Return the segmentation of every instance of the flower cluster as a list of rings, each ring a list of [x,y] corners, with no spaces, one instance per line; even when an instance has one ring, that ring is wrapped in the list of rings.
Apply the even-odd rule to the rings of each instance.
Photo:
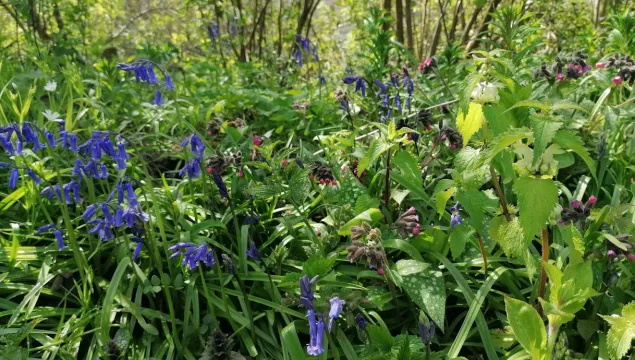
[[[168,248],[168,250],[173,252],[170,257],[170,259],[175,258],[182,254],[183,258],[182,265],[187,266],[189,270],[193,270],[202,263],[208,267],[215,266],[216,262],[213,250],[209,248],[206,243],[197,246],[195,243],[178,243]]]
[[[317,54],[317,47],[311,43],[311,41],[306,37],[300,34],[296,34],[296,48],[293,53],[293,57],[297,63],[300,68],[303,64],[303,51],[311,54],[316,62],[319,62],[319,58]]]
[[[194,158],[186,163],[184,167],[179,171],[179,175],[184,178],[186,174],[190,178],[197,178],[202,174],[200,169],[204,151],[205,149],[205,145],[201,139],[195,134],[188,137],[182,141],[181,146],[182,148],[186,148],[190,144],[191,151],[194,155]]]
[[[330,168],[324,164],[319,163],[315,163],[312,170],[310,177],[311,181],[316,181],[322,185],[329,185],[336,186],[337,182],[332,173]]]
[[[618,71],[618,75],[612,78],[612,82],[616,85],[621,85],[625,81],[629,82],[629,86],[633,86],[635,82],[635,60],[629,55],[625,56],[620,56],[612,57],[608,58],[606,63],[600,62],[596,64],[598,68],[611,67],[616,68]]]
[[[366,84],[367,82],[363,77],[359,76],[352,75],[348,75],[343,78],[343,83],[349,85],[355,83],[355,92],[361,91],[362,97],[366,97]]]
[[[453,230],[456,225],[462,224],[462,218],[460,214],[460,210],[461,208],[459,203],[457,203],[450,209],[451,211],[451,230]]]
[[[579,221],[584,222],[590,214],[591,209],[597,201],[597,198],[594,196],[590,196],[587,201],[584,205],[581,201],[575,200],[571,202],[571,209],[563,209],[561,217],[558,221],[560,223],[577,222]]]
[[[495,84],[487,82],[479,82],[473,90],[471,94],[471,99],[475,102],[482,104],[493,103],[497,103],[500,98],[498,94],[498,90]]]
[[[384,274],[383,264],[385,263],[386,257],[381,245],[381,233],[379,229],[373,228],[367,223],[364,223],[360,226],[354,226],[351,228],[352,236],[351,234],[352,245],[348,246],[347,249],[348,254],[347,259],[352,263],[358,261],[361,257],[366,257],[370,269],[376,269],[379,276]]]
[[[134,73],[136,82],[145,82],[151,85],[155,85],[159,87],[155,92],[154,105],[162,105],[163,101],[162,99],[161,86],[167,91],[172,90],[175,88],[168,72],[154,62],[146,59],[143,59],[129,64],[121,63],[117,65],[118,68],[126,72]],[[155,66],[163,75],[163,81],[161,84],[154,70]]]
[[[421,229],[419,222],[419,218],[416,214],[416,210],[414,207],[410,207],[410,208],[400,215],[395,223],[395,227],[404,235],[411,234],[415,236],[420,235]]]
[[[555,73],[555,81],[561,81],[565,79],[565,73],[567,78],[572,79],[577,79],[593,68],[586,63],[587,56],[581,52],[577,52],[567,60],[560,57],[556,57],[555,63],[552,68],[552,72],[546,71],[546,65],[542,66],[541,69],[534,75],[551,78],[551,74]],[[566,63],[566,69],[564,68]]]
[[[437,67],[436,60],[432,58],[426,58],[423,62],[419,64],[418,69],[419,73],[427,74],[431,72],[433,68]]]

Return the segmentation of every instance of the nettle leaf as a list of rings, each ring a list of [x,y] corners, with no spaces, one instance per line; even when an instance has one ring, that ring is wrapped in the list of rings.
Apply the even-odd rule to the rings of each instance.
[[[408,179],[413,183],[421,186],[422,183],[421,170],[419,167],[417,159],[407,151],[401,151],[396,154],[392,160],[394,167],[400,170],[401,174]]]
[[[505,150],[510,146],[518,141],[529,137],[530,133],[530,130],[526,128],[516,128],[501,134],[495,138],[493,140],[484,155],[480,160],[482,164],[486,164],[490,162],[494,159],[496,155]]]
[[[282,193],[286,190],[282,185],[278,184],[268,184],[266,185],[258,186],[251,188],[247,190],[250,194],[256,197],[265,199]]]
[[[467,211],[470,216],[470,223],[474,226],[476,230],[481,231],[483,228],[483,223],[485,218],[485,214],[493,211],[497,208],[498,202],[496,199],[490,197],[483,192],[475,190],[470,190],[466,191],[461,191],[457,193],[456,198],[463,208]]]
[[[370,341],[370,343],[378,349],[383,353],[387,353],[390,352],[394,344],[394,339],[390,333],[386,328],[375,325],[370,325],[366,328]]]
[[[332,269],[335,263],[336,259],[335,257],[329,257],[325,258],[320,254],[316,254],[311,257],[304,263],[303,270],[306,275],[310,278],[312,278],[318,275],[323,277],[329,273]]]
[[[537,311],[530,305],[522,301],[507,297],[505,297],[505,307],[508,321],[513,331],[516,338],[523,348],[530,354],[532,359],[542,359],[546,348],[547,337],[545,327]]]
[[[442,272],[437,270],[431,269],[424,263],[413,260],[399,260],[398,264],[405,261],[401,266],[397,265],[397,268],[401,267],[400,273],[402,280],[402,286],[413,302],[426,312],[426,313],[443,332],[444,328],[445,306],[446,297],[445,284]],[[421,265],[416,266],[415,262]]]
[[[523,234],[523,231],[518,218],[516,216],[511,222],[507,222],[503,217],[498,217],[499,221],[505,222],[501,225],[499,225],[498,235],[496,239],[507,256],[512,256],[518,258],[522,258],[530,242],[526,242],[526,238]]]
[[[482,166],[482,154],[481,149],[477,149],[470,147],[465,147],[457,154],[454,160],[455,169],[459,172],[472,171],[477,169]]]
[[[445,212],[447,205],[448,200],[453,196],[457,189],[453,186],[454,181],[447,179],[442,180],[435,186],[434,195],[437,213],[439,214],[439,218],[441,218]]]
[[[502,104],[489,104],[483,106],[483,113],[488,125],[488,130],[491,130],[491,133],[495,136],[499,135],[509,130],[510,126],[514,123],[509,113],[504,112],[504,108]]]
[[[471,95],[474,89],[482,78],[482,74],[475,72],[466,76],[464,80],[460,83],[458,92],[459,98],[459,111],[464,113],[468,112],[469,102],[470,104]]]
[[[457,129],[461,134],[463,138],[463,147],[465,147],[469,141],[471,137],[479,131],[483,125],[485,119],[483,113],[481,104],[471,102],[469,105],[469,108],[466,116],[464,112],[460,112],[457,117],[456,121]]]
[[[367,194],[364,194],[357,198],[354,209],[356,214],[362,213],[363,212],[369,209],[379,207],[380,203],[379,199],[374,198]]]
[[[596,177],[596,167],[595,163],[591,157],[582,140],[574,134],[568,131],[564,130],[559,130],[556,134],[553,140],[558,145],[563,149],[568,149],[572,151],[582,158],[590,170],[593,177]]]
[[[543,229],[557,204],[558,198],[558,190],[554,181],[550,179],[543,179],[531,177],[522,177],[517,180],[513,187],[514,192],[518,198],[518,203],[520,218],[520,224],[523,228],[525,237],[531,239]]]
[[[470,237],[474,231],[468,226],[460,224],[453,229],[450,235],[449,241],[453,259],[457,260],[460,255],[464,252],[466,245]]]
[[[293,201],[297,204],[301,204],[310,194],[311,187],[311,183],[308,172],[307,170],[302,170],[298,169],[292,176],[289,181],[289,188],[291,197]]]
[[[537,160],[540,159],[548,144],[553,138],[558,130],[562,127],[563,123],[555,121],[549,116],[532,113],[530,116],[534,137],[534,149],[532,166],[536,166]]]
[[[381,154],[382,154],[390,149],[392,145],[381,139],[379,139],[374,141],[366,151],[365,156],[360,159],[357,170],[360,175],[379,158]]]
[[[622,317],[615,314],[609,316],[599,315],[610,324],[610,329],[607,336],[607,345],[611,359],[621,359],[632,348],[631,344],[635,336],[635,301],[624,306],[622,310]]]

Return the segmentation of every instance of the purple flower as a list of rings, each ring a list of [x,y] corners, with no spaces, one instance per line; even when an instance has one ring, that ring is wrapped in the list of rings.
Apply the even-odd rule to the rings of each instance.
[[[39,235],[43,233],[48,231],[52,231],[55,237],[58,244],[58,250],[62,250],[66,247],[64,243],[63,238],[62,232],[58,229],[56,228],[54,224],[47,224],[37,229],[35,235]]]
[[[325,85],[326,84],[326,80],[324,76],[320,74],[319,76],[318,74],[318,78],[321,85]]]
[[[87,221],[93,218],[96,213],[99,204],[93,204],[89,205],[81,216],[85,221]]]
[[[163,104],[162,95],[161,91],[159,90],[158,89],[155,93],[155,95],[153,103],[154,105],[159,106]]]
[[[329,318],[328,331],[331,332],[332,328],[333,322],[341,313],[346,302],[345,301],[338,298],[339,297],[335,297],[330,299],[330,304],[331,306],[329,312]]]
[[[460,214],[456,213],[457,214],[452,214],[451,219],[451,230],[453,230],[456,225],[462,224],[462,218]]]
[[[361,313],[356,315],[355,320],[357,327],[358,327],[363,330],[364,329],[366,328],[367,324],[367,323],[363,315]]]
[[[420,323],[419,325],[420,337],[423,344],[427,344],[434,338],[435,334],[435,326],[433,322],[428,320],[428,324]]]
[[[11,169],[9,177],[8,187],[11,189],[15,189],[17,185],[17,182],[19,178],[19,173],[18,169],[14,167],[14,168]]]
[[[377,95],[379,96],[379,95],[387,93],[388,89],[387,85],[376,79],[373,80],[373,81],[375,85],[379,88],[379,91]]]
[[[45,137],[49,146],[51,148],[56,146],[56,142],[55,137],[53,133],[49,131],[46,131],[45,133]]]
[[[15,150],[9,138],[5,138],[4,136],[0,136],[0,144],[10,156],[13,156],[15,152]]]
[[[179,243],[167,249],[174,252],[169,258],[174,258],[178,256],[182,253],[183,255],[183,260],[182,264],[192,270],[198,266],[201,262],[208,267],[214,266],[216,262],[213,251],[204,243],[199,246],[192,243]]]
[[[401,112],[403,111],[399,93],[396,93],[395,97],[394,95],[393,103],[396,108]]]
[[[345,84],[351,84],[358,81],[361,78],[358,76],[352,75],[348,75],[343,78],[344,85]]]
[[[135,249],[133,255],[133,261],[136,262],[140,254],[142,247],[142,241],[141,239],[137,237],[133,237],[131,240],[136,243]]]
[[[222,178],[218,172],[216,171],[212,171],[212,174],[214,181],[218,188],[220,194],[223,198],[228,199],[228,190]]]
[[[307,346],[307,353],[312,356],[317,356],[321,354],[324,350],[323,344],[324,328],[324,322],[319,314],[319,320],[316,321],[316,315],[314,309],[310,309],[307,311],[307,315],[309,326],[310,343]]]
[[[220,37],[220,31],[219,26],[215,21],[211,21],[207,28],[208,33],[209,37],[213,44],[214,42],[215,44],[216,40]]]
[[[247,256],[252,259],[256,261],[261,261],[261,254],[253,241],[250,241],[249,244],[249,248],[246,252]]]
[[[308,309],[314,309],[313,302],[315,299],[315,295],[312,286],[319,278],[319,276],[315,276],[313,279],[309,279],[308,275],[304,275],[300,280],[300,287],[301,295],[300,300],[303,306]]]

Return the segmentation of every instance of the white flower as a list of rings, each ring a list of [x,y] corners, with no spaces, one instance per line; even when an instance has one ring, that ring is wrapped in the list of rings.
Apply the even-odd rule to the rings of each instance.
[[[95,90],[91,88],[89,91],[89,96],[92,96],[90,97],[94,96],[95,92]]]
[[[60,114],[56,112],[52,112],[51,110],[47,109],[42,113],[44,117],[48,119],[50,121],[59,122],[63,122],[64,120],[62,119]]]
[[[496,103],[499,101],[499,97],[497,87],[492,83],[484,82],[480,82],[474,89],[471,95],[472,100],[478,103],[484,104],[485,103]]]
[[[53,92],[56,90],[57,86],[57,85],[56,81],[52,80],[51,80],[44,86],[44,90],[46,91]]]

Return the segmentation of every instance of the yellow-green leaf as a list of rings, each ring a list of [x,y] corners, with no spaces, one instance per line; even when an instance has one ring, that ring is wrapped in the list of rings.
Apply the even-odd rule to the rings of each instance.
[[[465,148],[471,137],[483,126],[484,117],[481,104],[471,102],[469,105],[469,109],[467,115],[462,112],[457,116],[456,122],[458,130],[461,134],[463,138],[463,145]]]

